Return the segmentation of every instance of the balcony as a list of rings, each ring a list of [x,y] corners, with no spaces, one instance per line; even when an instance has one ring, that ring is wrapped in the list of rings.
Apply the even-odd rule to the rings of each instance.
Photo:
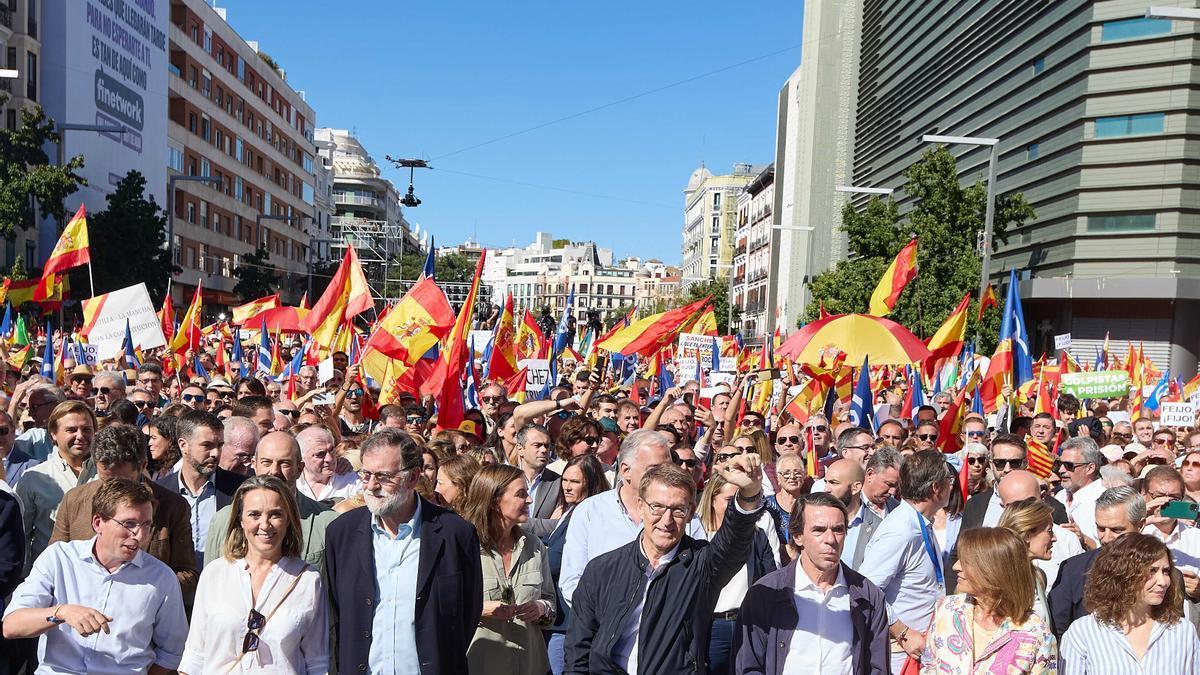
[[[6,5],[0,5],[0,26],[2,26],[10,29],[13,27],[12,16],[12,10]]]
[[[365,196],[341,192],[333,192],[334,202],[338,204],[344,204],[377,208],[386,208],[379,198],[370,196]]]

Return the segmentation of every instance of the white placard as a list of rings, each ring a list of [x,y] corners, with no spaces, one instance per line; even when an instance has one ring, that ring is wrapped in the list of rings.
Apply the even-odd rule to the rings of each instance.
[[[335,369],[332,358],[332,356],[323,360],[318,363],[318,381],[323,385],[330,381],[333,377]]]
[[[1188,402],[1184,403],[1178,402],[1166,402],[1161,404],[1160,417],[1160,426],[1171,427],[1191,427],[1195,421],[1196,408],[1195,404]]]
[[[545,388],[550,376],[550,363],[549,359],[527,359],[519,362],[518,368],[527,368],[525,392],[530,393],[536,393],[540,392]]]
[[[717,385],[723,384],[732,385],[735,379],[735,375],[732,373],[719,372],[717,373],[711,373],[709,378],[710,384]]]
[[[77,358],[81,358],[80,365],[96,366],[99,362],[98,353],[98,347],[93,344],[79,344],[75,354]]]
[[[104,360],[114,358],[120,351],[124,338],[127,321],[135,348],[146,350],[166,345],[159,320],[144,283],[139,284],[98,296],[84,301],[85,326],[83,332],[89,344],[96,346],[98,358]]]
[[[686,356],[695,356],[699,351],[699,357],[711,365],[712,350],[715,337],[701,334],[681,333],[679,337],[678,348],[678,354]],[[720,340],[718,337],[717,342],[719,348],[720,344]]]
[[[1055,348],[1056,351],[1062,351],[1069,350],[1072,345],[1072,340],[1070,332],[1063,334],[1054,336]]]
[[[737,357],[733,356],[721,356],[719,359],[719,368],[721,373],[735,373],[737,370]]]
[[[695,357],[681,357],[677,359],[676,380],[676,385],[681,385],[686,382],[696,380],[696,367],[697,363]]]

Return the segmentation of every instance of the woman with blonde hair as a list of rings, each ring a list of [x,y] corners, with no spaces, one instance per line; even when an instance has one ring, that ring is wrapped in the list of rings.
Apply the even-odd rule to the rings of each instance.
[[[469,454],[448,456],[439,466],[435,487],[435,491],[441,498],[445,506],[461,515],[462,501],[474,476],[480,471],[480,463]]]
[[[953,567],[958,575],[957,594],[943,598],[936,606],[921,660],[921,673],[928,675],[973,675],[977,673],[1004,673],[1008,675],[1038,675],[1056,672],[1056,641],[1048,625],[1033,611],[1034,575],[1025,543],[1008,529],[982,527],[962,531],[957,540],[958,560]]]
[[[280,673],[323,673],[329,669],[328,634],[326,600],[319,572],[302,558],[303,537],[294,490],[274,476],[252,476],[244,481],[233,496],[228,529],[222,549],[223,556],[207,564],[200,576],[189,634],[178,672],[193,675],[204,673],[223,674],[242,669],[263,670]]]
[[[483,613],[467,654],[471,673],[490,673],[543,675],[550,669],[542,628],[553,623],[557,598],[545,547],[538,537],[525,533],[521,525],[529,521],[529,506],[531,502],[524,475],[519,469],[508,465],[497,464],[483,467],[472,480],[462,506],[462,516],[474,525],[479,538],[483,578]]]
[[[998,526],[1012,531],[1026,543],[1031,563],[1035,560],[1050,560],[1055,539],[1053,528],[1053,509],[1039,498],[1028,498],[1007,505],[1002,513]],[[1034,565],[1035,582],[1034,611],[1049,624],[1050,619],[1047,595],[1047,581],[1045,573]]]
[[[1184,591],[1181,575],[1177,572],[1169,548],[1154,536],[1130,532],[1101,547],[1088,573],[1084,588],[1084,604],[1092,613],[1073,621],[1063,637],[1060,669],[1066,674],[1151,673],[1158,675],[1195,674],[1200,672],[1200,640],[1194,627],[1183,615]]]

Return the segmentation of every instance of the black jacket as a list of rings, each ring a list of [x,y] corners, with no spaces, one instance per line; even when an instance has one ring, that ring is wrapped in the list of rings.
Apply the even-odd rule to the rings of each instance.
[[[1083,594],[1088,572],[1101,549],[1097,548],[1066,559],[1059,568],[1055,582],[1047,596],[1051,618],[1051,628],[1061,644],[1062,637],[1073,621],[1089,614],[1083,604]]]
[[[713,610],[720,591],[749,559],[760,510],[748,515],[740,512],[731,500],[721,527],[710,542],[697,541],[683,535],[674,558],[656,573],[647,590],[645,572],[649,564],[638,540],[593,559],[586,567],[573,596],[571,623],[566,638],[565,673],[582,674],[624,673],[623,665],[612,660],[612,652],[622,635],[626,620],[646,593],[638,635],[638,673],[664,675],[675,673],[706,673],[709,636]]]
[[[983,525],[989,503],[994,493],[994,489],[988,489],[971,496],[967,501],[964,507],[960,532],[979,527]],[[1056,524],[1061,525],[1069,521],[1065,506],[1052,496],[1045,496],[1044,501],[1053,511],[1052,521]],[[945,569],[945,577],[948,594],[952,594],[956,591],[957,573],[952,569],[958,558],[957,547],[950,554],[949,561]]]
[[[216,494],[216,511],[232,503],[233,495],[241,484],[247,477],[243,475],[217,467],[214,471],[212,478],[213,484]],[[174,494],[179,494],[180,479],[178,471],[174,471],[154,481],[160,485],[167,488]]]
[[[483,590],[480,547],[474,527],[452,512],[422,500],[415,610],[415,641],[422,674],[468,673],[467,649],[475,633],[482,612]],[[331,629],[334,641],[332,672],[355,673],[367,670],[376,598],[376,571],[371,528],[372,516],[365,506],[340,515],[326,530],[325,560]]]

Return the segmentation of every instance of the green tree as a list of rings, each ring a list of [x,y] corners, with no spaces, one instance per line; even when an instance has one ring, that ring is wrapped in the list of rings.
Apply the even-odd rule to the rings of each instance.
[[[52,166],[44,148],[48,144],[56,144],[61,141],[52,123],[40,108],[22,111],[20,125],[11,130],[0,130],[0,236],[13,239],[17,227],[28,229],[35,226],[38,218],[50,217],[63,222],[63,200],[87,182],[75,172],[85,164],[82,156],[73,157],[62,167]],[[34,201],[41,207],[35,209]]]
[[[26,280],[29,278],[23,255],[17,255],[15,258],[8,275],[13,281]]]
[[[182,269],[172,263],[166,247],[166,215],[153,198],[145,194],[146,178],[137,171],[129,171],[106,198],[107,208],[88,217],[90,255],[96,295],[144,282],[151,298],[157,299],[165,296],[168,278]],[[81,267],[71,272],[71,288],[88,289],[88,269]]]
[[[692,285],[687,290],[686,296],[682,298],[678,306],[700,300],[710,295],[719,334],[724,335],[729,334],[730,305],[729,300],[729,279],[714,278]],[[734,306],[732,315],[734,324],[740,320],[740,309]]]
[[[981,178],[965,188],[959,181],[955,159],[942,145],[923,153],[922,159],[905,170],[905,192],[913,199],[914,207],[903,215],[893,198],[873,198],[861,213],[848,203],[843,210],[843,228],[848,237],[850,257],[816,278],[810,287],[813,299],[802,321],[816,320],[821,306],[831,314],[868,311],[871,294],[900,249],[915,235],[918,241],[917,275],[905,288],[889,318],[903,324],[921,338],[929,338],[969,291],[972,296],[967,333],[981,335],[980,349],[993,349],[999,326],[998,312],[990,309],[980,327],[976,321],[981,260],[977,252],[977,240],[984,227],[988,188]],[[1036,217],[1033,208],[1019,192],[995,197],[994,240],[1005,244],[1009,231]]]
[[[437,281],[451,283],[470,283],[473,279],[477,258],[461,253],[452,253],[435,257],[435,277]],[[402,281],[410,282],[415,281],[419,277],[423,270],[427,254],[415,252],[405,253],[401,260],[400,272]],[[396,280],[396,268],[393,266],[389,280]]]
[[[233,290],[245,303],[274,293],[278,290],[280,277],[269,261],[269,251],[265,245],[261,245],[251,254],[242,256],[240,264],[232,273],[239,280]]]

